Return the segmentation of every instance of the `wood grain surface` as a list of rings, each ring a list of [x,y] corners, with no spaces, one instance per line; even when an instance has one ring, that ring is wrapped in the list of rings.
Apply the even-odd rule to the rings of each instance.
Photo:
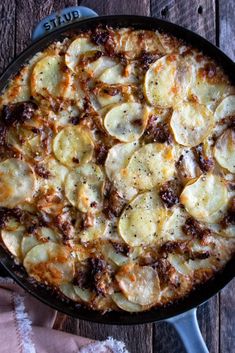
[[[128,14],[149,15],[177,23],[200,34],[221,47],[231,58],[235,59],[235,24],[234,20],[235,6],[235,0],[113,0],[86,0],[82,1],[70,0],[6,0],[0,2],[0,72],[6,67],[16,54],[20,53],[29,43],[32,30],[40,19],[54,11],[73,5],[80,5],[92,8],[100,15],[119,14]],[[165,323],[160,323],[126,327],[122,326],[111,326],[91,323],[74,319],[59,313],[54,328],[96,339],[103,339],[110,335],[125,342],[130,353],[185,353],[184,349],[180,340],[172,327]],[[219,294],[198,309],[198,320],[210,353],[235,353],[235,300],[234,296],[235,288],[235,281],[233,281]]]
[[[220,293],[220,308],[219,312],[220,332],[220,338],[219,345],[221,353],[225,353],[229,352],[234,353],[235,351],[235,295],[234,297],[235,289],[235,279],[230,284],[225,287]],[[225,1],[223,0],[219,0],[217,12],[218,16],[218,30],[217,28],[218,44],[222,50],[234,60],[235,60],[235,45],[234,41],[235,37],[235,24],[234,20],[235,8],[235,0],[229,0]]]

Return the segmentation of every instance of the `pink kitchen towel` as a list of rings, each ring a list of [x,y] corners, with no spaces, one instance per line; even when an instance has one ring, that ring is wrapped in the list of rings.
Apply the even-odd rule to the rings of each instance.
[[[0,278],[0,353],[128,353],[123,342],[115,340],[111,336],[104,341],[96,341],[53,329],[56,318],[57,312],[35,299],[18,286],[11,278]]]

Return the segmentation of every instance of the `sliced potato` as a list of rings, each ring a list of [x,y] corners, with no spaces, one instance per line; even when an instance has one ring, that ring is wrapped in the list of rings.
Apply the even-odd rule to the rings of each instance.
[[[48,120],[52,121],[55,125],[56,127],[56,129],[61,130],[59,129],[68,125],[71,125],[71,122],[72,118],[76,118],[79,116],[80,112],[80,111],[77,105],[70,105],[70,106],[63,109],[58,112],[48,111]]]
[[[87,130],[79,126],[68,126],[63,129],[58,133],[54,139],[53,144],[53,150],[56,157],[61,163],[69,167],[76,167],[83,164],[88,162],[91,159],[93,151],[93,142],[90,135]]]
[[[45,151],[45,147],[43,145],[42,147],[41,137],[38,135],[28,140],[23,144],[22,143],[22,148],[21,150],[24,157],[29,160],[35,158],[38,154],[42,154],[40,155],[43,156]]]
[[[66,64],[72,71],[76,72],[78,68],[78,64],[80,60],[81,56],[81,54],[88,52],[96,51],[100,49],[97,45],[93,44],[89,39],[89,38],[84,37],[80,37],[80,38],[75,39],[70,45],[65,55],[65,62]]]
[[[113,300],[119,308],[125,311],[130,312],[140,312],[146,310],[146,307],[132,302],[127,299],[126,298],[121,292],[119,292],[112,294],[112,296],[111,296]]]
[[[112,86],[104,84],[102,87],[101,86],[96,94],[96,98],[101,107],[104,107],[109,105],[116,104],[120,103],[124,101],[124,98],[122,92],[122,87],[121,89],[120,85],[112,85]],[[130,86],[127,86],[127,90],[128,92],[128,87]]]
[[[21,249],[21,242],[25,232],[25,228],[21,226],[18,226],[16,230],[11,230],[13,231],[7,230],[2,230],[1,233],[1,237],[4,244],[6,246],[10,253],[19,258],[22,256]]]
[[[158,195],[156,191],[150,191],[152,192],[147,192],[137,195],[124,210],[119,220],[118,228],[121,236],[124,240],[127,243],[131,246],[138,246],[151,244],[153,243],[157,243],[161,235],[162,228],[166,219],[168,214],[166,210],[162,205]]]
[[[40,154],[42,159],[45,153],[45,148],[46,147],[42,146],[41,140],[41,136],[39,134],[35,135],[30,129],[19,126],[17,127],[11,127],[8,132],[7,135],[7,143],[12,146],[18,151],[22,154],[25,160],[31,160],[38,156]]]
[[[69,173],[66,179],[65,184],[65,192],[66,196],[73,206],[77,207],[81,212],[95,211],[99,210],[102,205],[102,188],[104,180],[104,176],[102,171],[98,165],[94,164],[86,164],[86,165],[76,168],[73,172]],[[93,205],[95,202],[95,208]]]
[[[6,105],[10,103],[14,103],[26,101],[30,100],[31,93],[30,88],[30,77],[34,66],[37,61],[41,59],[41,58],[44,54],[40,52],[33,56],[33,57],[29,62],[28,64],[24,66],[10,82],[9,85],[0,98],[0,104],[2,104]]]
[[[158,143],[152,143],[143,146],[138,150],[134,152],[126,168],[123,172],[125,176],[131,185],[135,188],[142,190],[146,190],[151,189],[158,184],[170,179],[173,175],[175,171],[174,149],[170,146]]]
[[[32,248],[26,255],[24,259],[24,266],[28,274],[36,279],[36,280],[57,286],[72,280],[74,275],[74,262],[71,256],[71,250],[68,248],[52,242],[49,242],[44,244],[38,245]]]
[[[170,263],[176,270],[178,272],[183,275],[188,276],[192,272],[189,266],[188,265],[187,261],[186,261],[184,256],[176,254],[169,254],[167,258],[167,259]]]
[[[11,207],[15,206],[21,202],[31,199],[33,195],[35,188],[35,177],[33,172],[29,164],[25,163],[24,161],[12,158],[0,163],[0,206]]]
[[[0,98],[0,103],[6,104],[13,103],[21,102],[30,100],[31,93],[30,90],[30,85],[26,82],[25,81],[23,72],[25,68],[20,72],[19,76],[12,81],[7,89]]]
[[[125,199],[129,200],[137,193],[136,189],[131,186],[129,182],[125,177],[125,169],[130,159],[132,154],[139,148],[139,143],[137,141],[129,143],[120,143],[115,145],[110,149],[107,157],[105,163],[105,167],[106,173],[108,177],[114,184],[118,191],[122,194]]]
[[[211,223],[218,221],[221,217],[221,213],[223,209],[224,209],[228,202],[228,192],[224,180],[220,177],[216,175],[208,174],[206,175],[201,175],[199,178],[185,186],[184,190],[181,194],[180,199],[181,203],[185,206],[186,210],[195,218],[200,221]]]
[[[113,59],[107,56],[101,56],[99,59],[93,62],[89,63],[86,67],[86,72],[87,70],[90,74],[92,78],[96,78],[100,76],[105,70],[112,67],[116,65],[116,61]]]
[[[235,225],[231,225],[233,224],[229,225],[226,228],[221,230],[220,235],[221,235],[227,238],[235,238]]]
[[[27,253],[29,251],[34,247],[37,245],[41,244],[41,243],[34,234],[30,235],[26,235],[22,237],[21,246],[21,251],[24,258]]]
[[[104,119],[104,118],[108,111],[112,109],[112,108],[116,106],[115,104],[113,104],[105,106],[100,109],[98,109],[98,112],[102,119]]]
[[[198,102],[201,104],[207,105],[209,108],[212,104],[212,109],[214,109],[214,105],[222,98],[229,94],[231,90],[231,86],[222,73],[218,66],[215,69],[215,64],[213,64],[203,61],[196,72],[195,78],[192,83],[189,93],[196,97]]]
[[[218,269],[218,266],[220,266],[220,260],[214,256],[211,256],[210,258],[204,259],[189,260],[188,263],[188,267],[190,268],[191,272],[193,271],[209,269],[212,270]]]
[[[217,161],[222,167],[226,169],[232,173],[235,173],[235,130],[231,129],[227,129],[218,139],[214,148],[214,155]]]
[[[117,64],[117,65],[111,67],[105,70],[104,71],[98,78],[99,81],[109,84],[131,84],[138,83],[138,73],[135,64],[129,64],[127,68],[125,70],[125,75],[124,72],[124,68],[121,64]]]
[[[74,285],[74,290],[76,295],[81,299],[86,302],[90,302],[92,298],[93,294],[90,290],[81,288],[79,287]]]
[[[122,173],[122,171],[127,165],[133,153],[138,149],[139,149],[139,144],[138,140],[130,143],[119,143],[115,145],[110,149],[107,157],[105,163],[105,167],[106,173],[108,177],[111,181],[114,181],[117,175]]]
[[[84,102],[85,94],[81,86],[79,75],[73,74],[72,73],[69,77],[69,85],[65,87],[63,94],[64,99],[73,100],[76,102],[76,106],[82,109],[84,105]],[[71,112],[68,111],[72,108],[68,107],[68,108],[64,111],[64,113],[67,112],[71,117]],[[60,112],[56,114],[58,115],[57,116],[61,113]]]
[[[222,101],[217,107],[214,114],[216,122],[220,121],[222,119],[227,117],[228,116],[234,116],[235,114],[235,95],[230,95],[223,99]]]
[[[126,42],[130,33],[130,29],[128,28],[122,28],[117,31],[113,31],[112,35],[113,37],[115,52],[118,53],[122,52],[121,53],[125,51],[125,48]]]
[[[87,228],[78,233],[79,239],[83,242],[85,242],[94,241],[100,238],[102,238],[107,228],[107,221],[106,217],[102,214],[96,214],[94,218],[94,222],[92,226]]]
[[[91,249],[87,248],[85,243],[85,245],[79,244],[75,244],[73,250],[73,255],[78,262],[82,262],[88,259],[91,255]]]
[[[102,251],[104,255],[107,259],[112,261],[115,264],[119,266],[120,266],[129,262],[130,260],[130,258],[129,257],[117,252],[113,246],[110,242],[106,242],[102,248]]]
[[[64,182],[67,174],[68,174],[68,170],[65,166],[61,164],[55,159],[51,157],[45,163],[45,167],[49,172],[50,173],[48,179],[45,180],[45,184],[51,189],[53,189],[57,191],[61,191],[62,190],[64,186]]]
[[[58,244],[59,238],[58,234],[55,231],[50,228],[46,227],[40,227],[42,228],[37,229],[35,233],[28,235],[23,236],[21,243],[21,251],[23,256],[25,257],[25,256],[34,246],[51,241]]]
[[[121,266],[130,262],[136,262],[138,263],[139,256],[143,253],[143,247],[141,246],[135,247],[132,249],[131,250],[128,256],[127,256],[116,251],[113,245],[109,242],[106,242],[102,248],[102,252],[107,259],[112,261],[112,262],[118,266]],[[120,235],[119,238],[116,240],[119,244],[120,242]]]
[[[128,57],[132,59],[138,57],[144,51],[149,53],[154,52],[160,54],[164,52],[164,49],[161,43],[159,36],[156,32],[144,30],[137,30],[133,31],[130,31],[126,41],[124,49],[127,53]]]
[[[119,140],[125,142],[131,142],[137,140],[143,133],[145,129],[147,122],[149,113],[147,108],[138,103],[123,103],[116,106],[107,112],[104,119],[104,125],[106,129],[111,136],[115,137]]]
[[[189,216],[189,215],[183,208],[179,207],[175,207],[172,212],[172,213],[166,221],[163,228],[162,233],[162,239],[165,243],[165,241],[178,240],[187,240],[188,236],[183,233],[182,227]]]
[[[182,145],[192,147],[196,146],[202,142],[210,133],[214,125],[214,119],[212,113],[208,110],[202,105],[195,103],[191,103],[185,102],[177,105],[175,108],[171,118],[170,124],[177,142]]]
[[[121,267],[119,271],[116,275],[117,280],[120,288],[128,300],[134,303],[141,305],[149,305],[157,303],[159,299],[160,293],[160,287],[158,275],[156,271],[152,267],[148,266],[141,266],[132,264],[128,264]]]
[[[158,35],[160,42],[163,48],[164,52],[168,54],[177,52],[177,51],[181,52],[180,47],[181,47],[183,43],[177,38],[170,35],[166,33],[160,33],[157,31],[156,30],[156,35]]]
[[[177,167],[176,169],[178,178],[179,178],[183,185],[184,185],[191,180],[195,178],[200,176],[202,173],[201,169],[199,167],[197,162],[196,157],[192,149],[184,149],[182,152],[180,161],[177,162]]]
[[[134,85],[123,85],[117,84],[111,85],[103,83],[99,83],[99,85],[95,90],[95,92],[96,98],[98,102],[102,107],[113,104],[113,105],[116,104],[124,102],[135,102],[138,100],[137,93],[137,87]]]
[[[217,268],[220,261],[218,256],[213,255],[205,259],[195,259],[191,260],[191,259],[187,260],[184,256],[175,254],[171,254],[168,256],[168,260],[171,264],[176,270],[176,271],[185,276],[189,276],[193,275],[194,272],[198,270],[203,270],[210,269],[212,270]]]
[[[147,99],[151,105],[158,106],[165,108],[169,108],[173,106],[179,102],[183,100],[187,93],[188,88],[191,80],[191,66],[181,59],[179,55],[168,55],[161,58],[151,65],[147,72],[146,71],[144,86],[144,91]]]
[[[79,303],[80,299],[80,296],[79,298],[75,292],[74,287],[72,283],[64,283],[59,286],[59,288],[62,293],[63,294],[68,298],[76,302],[78,301]]]
[[[31,77],[31,92],[33,96],[38,96],[46,97],[50,96],[55,97],[64,97],[71,84],[71,76],[69,72],[64,72],[63,68],[64,62],[63,56],[55,55],[47,55],[37,62],[33,70]]]
[[[4,229],[8,231],[15,231],[19,228],[20,224],[18,220],[12,217],[10,217],[6,222],[5,224],[4,222]],[[24,209],[24,206],[23,208],[21,204],[21,208]]]

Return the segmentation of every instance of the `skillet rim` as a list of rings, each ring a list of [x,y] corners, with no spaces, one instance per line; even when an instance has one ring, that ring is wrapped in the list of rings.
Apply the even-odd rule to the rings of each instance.
[[[2,246],[0,248],[0,262],[12,278],[22,287],[32,295],[38,299],[51,307],[73,317],[85,320],[99,323],[127,325],[148,323],[163,320],[183,313],[205,302],[219,291],[228,283],[232,280],[235,275],[235,256],[228,262],[223,270],[217,273],[214,278],[203,284],[188,295],[176,302],[165,307],[154,308],[149,311],[133,314],[126,312],[112,312],[104,314],[81,307],[71,301],[63,300],[55,294],[55,291],[48,291],[44,286],[36,284],[29,280],[27,274],[23,270],[16,266],[14,260]],[[65,37],[67,31],[69,32],[83,29],[87,30],[100,24],[116,27],[122,27],[126,26],[145,29],[160,30],[182,39],[193,46],[198,48],[203,51],[206,55],[210,56],[220,65],[221,65],[233,84],[235,84],[235,63],[224,52],[201,36],[191,31],[180,26],[167,21],[145,16],[119,15],[112,15],[110,16],[102,16],[85,19],[65,26],[57,29],[38,40],[30,45],[9,64],[0,77],[0,92],[4,89],[13,75],[17,73],[22,66],[35,54],[51,43]]]

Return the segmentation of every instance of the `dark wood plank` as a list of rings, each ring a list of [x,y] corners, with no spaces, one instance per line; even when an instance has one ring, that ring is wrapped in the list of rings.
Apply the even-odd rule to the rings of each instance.
[[[77,5],[77,0],[43,0],[38,2],[30,0],[16,0],[17,9],[16,16],[16,26],[17,30],[16,35],[16,53],[20,52],[30,43],[31,39],[31,34],[33,29],[40,20],[44,17],[50,14],[51,12],[59,10],[69,6]]]
[[[186,352],[182,343],[178,335],[175,330],[170,324],[164,322],[161,322],[154,324],[153,337],[153,352],[166,353],[186,353]]]
[[[197,0],[192,1],[182,0],[151,0],[151,14],[156,17],[171,21],[181,25],[198,33],[205,37],[214,43],[216,42],[216,27],[215,4],[214,0],[207,0],[203,1]],[[219,300],[217,296],[198,309],[198,320],[204,337],[211,353],[215,353],[219,351]],[[177,334],[174,332],[173,328],[166,324],[159,323],[155,325],[154,336],[154,350],[164,353],[177,353],[184,352],[184,349]]]
[[[15,8],[16,8],[14,0],[10,1],[0,2],[0,44],[1,42],[0,51],[0,72],[2,72],[5,67],[9,64],[14,57],[15,53]]]
[[[152,346],[152,324],[133,326],[119,326],[113,325],[111,326],[91,323],[80,321],[79,322],[80,333],[89,338],[100,339],[106,339],[109,335],[119,340],[124,341],[128,350],[132,353],[153,353]]]
[[[235,7],[235,1],[233,0],[218,0],[218,13],[217,11],[218,17],[217,21],[218,25],[218,43],[222,50],[224,50],[228,56],[229,55],[234,61],[235,57],[235,47],[234,43],[235,33],[235,25],[234,21]]]
[[[210,40],[211,42],[215,43],[216,26],[215,21],[215,0],[203,0],[205,1],[197,0],[192,1],[184,0],[151,0],[151,14],[156,17],[164,19],[178,24],[183,26],[196,32]]]
[[[217,295],[208,302],[198,308],[197,315],[199,324],[204,338],[210,353],[219,353],[219,296]],[[154,351],[164,353],[184,353],[185,350],[181,341],[179,337],[175,331],[173,327],[166,323],[160,323],[155,324],[154,334]]]
[[[220,296],[220,351],[223,352],[230,353],[235,352],[235,333],[234,329],[235,307],[235,279],[227,286],[221,291]],[[235,46],[234,41],[235,33],[234,12],[235,14],[235,2],[232,0],[222,1],[224,0],[218,0],[218,9],[217,13],[218,17],[217,21],[218,25],[218,43],[223,51],[228,55],[235,61]]]
[[[235,291],[235,280],[234,280],[222,290],[220,294],[220,353],[235,353],[235,332],[234,328],[235,322],[235,299],[234,295]]]
[[[206,303],[200,306],[197,313],[199,325],[203,336],[204,338],[210,353],[215,353],[219,352],[219,332],[220,334],[219,317],[220,306],[219,299],[219,294],[210,299],[207,303]]]
[[[104,0],[95,1],[91,0],[85,0],[83,1],[78,1],[81,5],[89,7],[95,10],[100,15],[124,14],[149,15],[150,13],[150,1],[148,0],[109,0],[110,1]]]

